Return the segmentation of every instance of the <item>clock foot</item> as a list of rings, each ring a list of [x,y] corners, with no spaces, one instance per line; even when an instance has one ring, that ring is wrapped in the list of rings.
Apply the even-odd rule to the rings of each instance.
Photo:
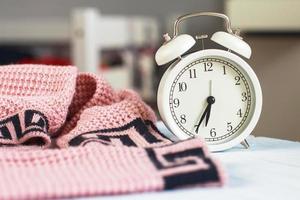
[[[247,150],[250,146],[246,139],[242,141],[241,143]]]

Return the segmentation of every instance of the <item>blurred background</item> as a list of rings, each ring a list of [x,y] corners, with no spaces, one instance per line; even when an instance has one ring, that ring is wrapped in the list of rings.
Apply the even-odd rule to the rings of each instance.
[[[282,138],[300,141],[300,65],[300,0],[229,0],[225,1],[215,0],[161,0],[157,1],[141,0],[41,0],[0,0],[0,65],[19,63],[32,63],[62,65],[74,64],[82,70],[103,74],[116,89],[131,88],[139,92],[145,101],[156,110],[156,91],[159,80],[166,67],[157,67],[154,61],[154,53],[162,42],[162,34],[167,32],[171,34],[174,20],[180,15],[198,11],[210,11],[226,13],[231,19],[233,26],[240,28],[244,39],[251,45],[253,54],[249,62],[257,74],[262,86],[264,102],[262,114],[259,123],[254,131],[254,135]],[[203,17],[193,19],[181,25],[181,31],[193,35],[206,34],[210,36],[213,32],[224,29],[221,19]],[[218,47],[206,39],[204,48],[211,48]]]

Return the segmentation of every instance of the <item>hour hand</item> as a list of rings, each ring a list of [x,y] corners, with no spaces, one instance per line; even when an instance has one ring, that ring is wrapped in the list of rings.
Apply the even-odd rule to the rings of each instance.
[[[207,112],[205,124],[206,128],[208,123],[210,117],[211,109],[211,105],[214,104],[215,100],[215,99],[212,95],[212,86],[213,88],[212,80],[210,80],[209,83],[209,91],[210,95],[207,99],[207,102],[210,106]]]
[[[208,104],[210,105],[208,109],[206,117],[205,126],[207,127],[208,122],[210,117],[211,109],[211,105],[213,104]]]
[[[207,126],[210,116],[212,103],[213,105],[215,102],[215,98],[213,96],[209,96],[207,99],[208,104],[210,105],[208,111],[207,112],[205,126]]]

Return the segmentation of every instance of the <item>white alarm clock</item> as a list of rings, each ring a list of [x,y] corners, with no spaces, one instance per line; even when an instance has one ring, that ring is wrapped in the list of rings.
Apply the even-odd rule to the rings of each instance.
[[[187,139],[193,137],[202,137],[208,145],[211,151],[220,151],[228,149],[240,143],[247,145],[246,137],[250,135],[258,121],[261,112],[262,104],[262,94],[260,85],[257,76],[247,62],[245,62],[239,55],[249,59],[251,55],[251,47],[239,37],[237,31],[232,31],[229,18],[225,15],[220,13],[206,12],[202,12],[184,15],[178,18],[174,24],[174,33],[172,39],[168,34],[164,35],[165,43],[156,51],[155,59],[158,65],[163,65],[172,62],[164,74],[160,82],[158,91],[157,100],[158,108],[162,119],[171,132],[181,140]],[[214,16],[224,19],[227,32],[217,32],[212,35],[211,40],[227,48],[228,51],[217,49],[205,49],[184,55],[187,51],[193,47],[196,41],[191,35],[186,34],[178,35],[178,27],[181,21],[194,16]]]

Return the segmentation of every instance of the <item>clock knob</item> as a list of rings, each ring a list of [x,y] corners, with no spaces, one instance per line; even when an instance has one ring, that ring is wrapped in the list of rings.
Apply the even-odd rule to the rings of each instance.
[[[236,35],[231,34],[226,32],[219,31],[219,32],[214,33],[211,38],[211,40],[233,51],[249,59],[251,56],[251,49],[249,45],[239,37]]]
[[[189,50],[189,49],[193,47],[196,41],[195,40],[191,35],[185,34],[179,35],[172,39],[168,36],[170,35],[165,34],[164,36],[165,42],[157,51],[155,55],[155,59],[158,65],[163,65],[179,57]]]

